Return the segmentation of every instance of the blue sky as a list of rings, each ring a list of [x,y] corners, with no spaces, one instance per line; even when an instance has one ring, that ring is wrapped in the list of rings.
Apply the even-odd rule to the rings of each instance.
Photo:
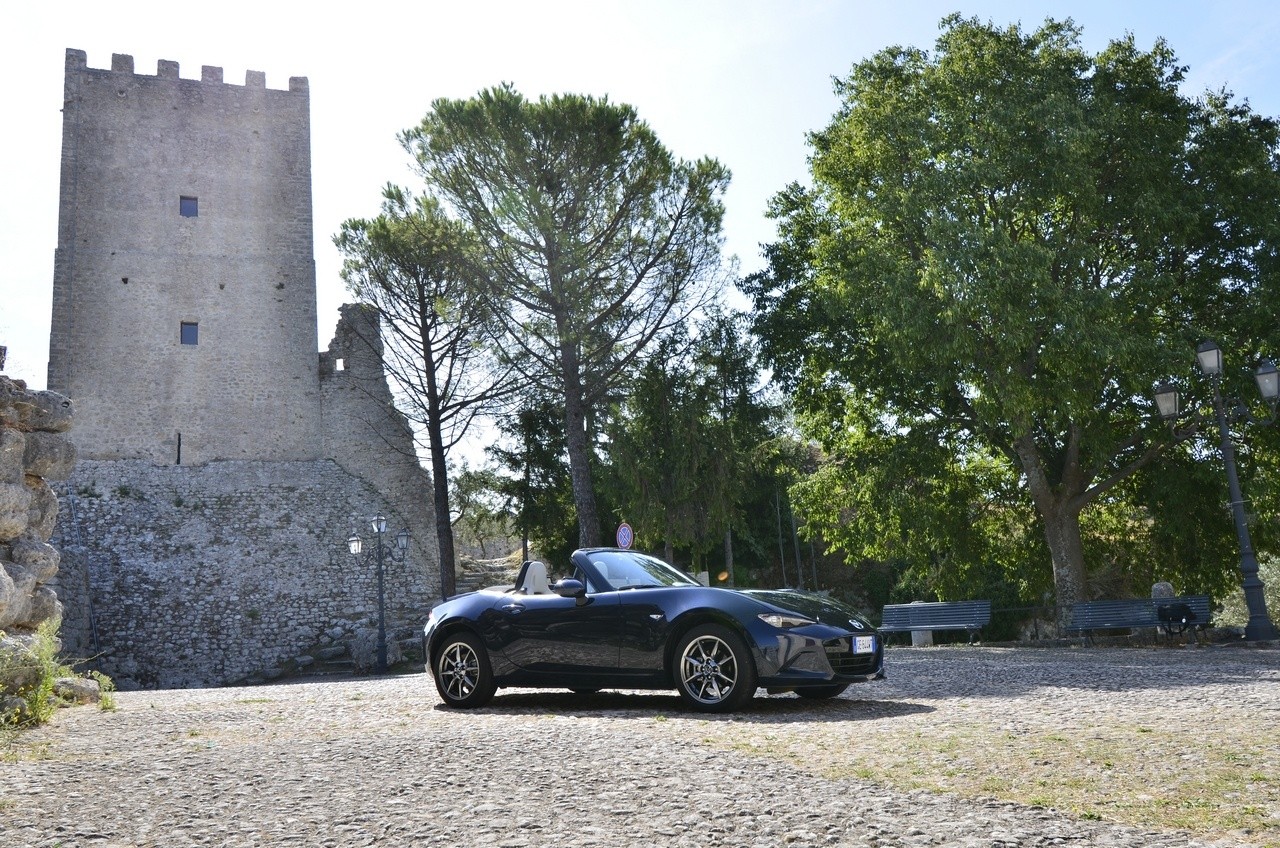
[[[311,90],[314,217],[320,323],[317,346],[327,343],[345,294],[337,274],[341,262],[329,239],[345,218],[376,213],[382,183],[415,184],[394,134],[418,121],[436,97],[464,97],[506,80],[528,96],[565,91],[603,95],[633,105],[666,145],[682,158],[716,157],[735,174],[726,199],[726,252],[737,256],[743,273],[760,268],[758,244],[771,240],[774,229],[763,213],[770,196],[791,181],[807,179],[805,133],[824,126],[838,107],[830,83],[858,61],[891,44],[932,47],[941,18],[952,12],[1032,29],[1047,17],[1076,21],[1091,52],[1130,31],[1144,49],[1163,36],[1188,68],[1187,93],[1227,87],[1263,114],[1280,116],[1280,5],[1264,2],[836,2],[832,0],[705,0],[626,2],[554,0],[334,4],[259,2],[192,4],[73,1],[7,10],[0,74],[10,80],[0,172],[0,344],[9,345],[8,374],[44,388],[57,214],[64,52],[68,47],[86,50],[90,67],[109,68],[112,53],[131,53],[138,73],[154,74],[158,59],[177,60],[183,78],[199,78],[201,64],[223,66],[226,82],[243,83],[245,69],[264,71],[270,88],[287,88],[289,76],[308,76]]]

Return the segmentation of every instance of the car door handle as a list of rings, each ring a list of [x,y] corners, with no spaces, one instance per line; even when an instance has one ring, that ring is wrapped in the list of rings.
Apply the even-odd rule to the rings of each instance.
[[[517,613],[521,612],[525,609],[524,605],[517,603],[507,603],[498,608],[504,612],[513,613]]]

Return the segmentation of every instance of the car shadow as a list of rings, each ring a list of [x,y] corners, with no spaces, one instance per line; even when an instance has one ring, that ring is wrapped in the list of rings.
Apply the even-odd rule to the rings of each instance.
[[[547,690],[515,690],[499,692],[488,705],[474,712],[492,715],[605,715],[623,719],[692,718],[700,720],[766,723],[782,723],[800,719],[811,722],[857,721],[891,719],[933,712],[935,707],[910,702],[839,697],[823,700],[801,698],[792,694],[766,695],[762,692],[739,711],[726,714],[696,712],[686,707],[679,697],[665,692],[631,691],[605,691],[587,694]],[[438,703],[434,709],[446,712],[457,711]]]

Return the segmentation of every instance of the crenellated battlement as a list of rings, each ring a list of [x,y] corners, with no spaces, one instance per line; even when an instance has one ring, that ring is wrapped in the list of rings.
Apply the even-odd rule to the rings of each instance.
[[[154,76],[136,73],[133,55],[113,53],[109,69],[89,68],[86,54],[84,50],[67,49],[66,54],[66,71],[107,71],[150,79],[181,80],[179,62],[162,59],[157,61],[157,72]],[[185,81],[222,85],[235,85],[225,81],[222,66],[202,65],[200,79]],[[266,75],[263,71],[247,70],[243,89],[266,89]],[[304,76],[289,77],[288,92],[309,93],[308,78]]]

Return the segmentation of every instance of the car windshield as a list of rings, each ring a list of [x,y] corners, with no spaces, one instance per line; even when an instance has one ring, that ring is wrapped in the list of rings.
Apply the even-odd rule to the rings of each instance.
[[[591,563],[611,588],[619,590],[639,588],[699,585],[696,581],[676,568],[661,560],[638,553],[619,551],[596,551],[589,555]]]

